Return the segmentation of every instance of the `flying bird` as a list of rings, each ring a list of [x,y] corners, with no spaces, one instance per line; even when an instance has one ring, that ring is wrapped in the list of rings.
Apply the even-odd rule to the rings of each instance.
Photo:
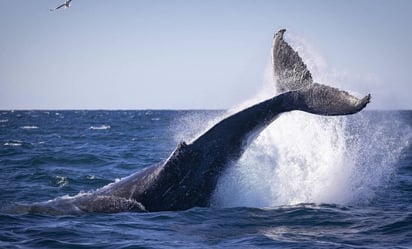
[[[60,5],[54,9],[48,9],[51,11],[57,10],[63,7],[65,8],[69,8],[70,6],[70,4],[72,0],[66,0],[65,3],[64,3]]]

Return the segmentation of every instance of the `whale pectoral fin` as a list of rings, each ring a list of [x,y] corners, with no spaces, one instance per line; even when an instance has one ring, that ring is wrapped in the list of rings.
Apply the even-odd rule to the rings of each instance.
[[[361,99],[354,96],[345,91],[332,87],[316,83],[314,83],[309,86],[295,91],[297,95],[297,102],[298,110],[300,110],[315,114],[322,115],[332,116],[337,115],[347,115],[356,113],[363,109],[370,101],[371,98],[370,93]]]

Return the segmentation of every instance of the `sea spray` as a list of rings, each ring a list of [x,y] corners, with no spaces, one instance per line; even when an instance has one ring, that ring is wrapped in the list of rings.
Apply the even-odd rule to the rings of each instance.
[[[186,143],[190,143],[211,128],[221,120],[228,116],[230,112],[224,111],[192,111],[186,115],[182,115],[171,123],[170,127],[174,130],[174,134],[173,139],[176,144],[185,141]]]
[[[412,140],[412,126],[402,117],[401,112],[372,111],[370,112],[360,113],[357,119],[350,117],[351,121],[346,129],[346,137],[348,149],[355,164],[356,168],[351,177],[351,187],[353,199],[359,202],[369,201],[380,188],[384,188],[395,172],[395,165],[401,158],[402,153],[410,144]]]

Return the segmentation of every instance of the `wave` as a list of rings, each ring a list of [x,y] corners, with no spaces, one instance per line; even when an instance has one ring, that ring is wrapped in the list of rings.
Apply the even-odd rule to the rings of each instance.
[[[111,129],[111,126],[109,125],[102,125],[98,126],[92,126],[88,129],[93,130],[106,130]]]
[[[9,141],[5,143],[4,142],[4,146],[10,146],[12,147],[21,146],[23,145],[23,141],[17,140],[12,140],[10,141]]]
[[[32,129],[37,129],[40,127],[36,126],[32,125],[33,126],[22,126],[19,128],[24,129],[29,129],[27,130]]]

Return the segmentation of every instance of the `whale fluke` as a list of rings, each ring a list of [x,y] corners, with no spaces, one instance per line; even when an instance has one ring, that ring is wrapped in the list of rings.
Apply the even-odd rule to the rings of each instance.
[[[337,115],[345,115],[357,113],[365,107],[370,101],[370,93],[361,100],[345,91],[339,89],[313,82],[312,75],[298,53],[282,38],[287,29],[282,29],[275,34],[273,39],[272,54],[273,73],[277,88],[278,93],[281,93],[290,91],[295,93],[292,94],[296,109],[320,115],[326,115],[330,116]]]

